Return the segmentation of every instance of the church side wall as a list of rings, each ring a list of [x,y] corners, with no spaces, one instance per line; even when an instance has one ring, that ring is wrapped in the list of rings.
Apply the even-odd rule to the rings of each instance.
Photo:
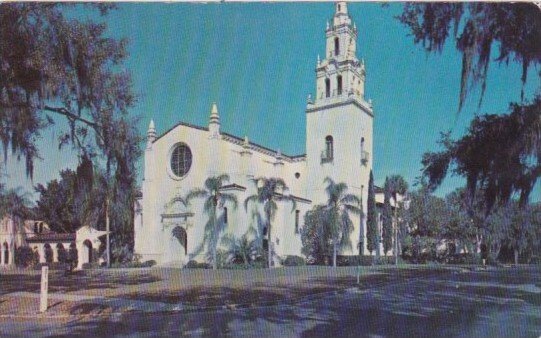
[[[247,212],[244,207],[244,199],[257,192],[253,177],[281,177],[291,189],[289,193],[304,198],[305,161],[291,163],[284,160],[282,164],[275,165],[277,158],[251,149],[250,154],[242,153],[246,150],[242,146],[223,139],[212,139],[208,131],[188,127],[181,125],[162,137],[152,144],[152,149],[145,152],[145,177],[143,185],[142,212],[142,226],[135,226],[135,248],[137,253],[142,255],[142,260],[153,259],[160,264],[176,262],[180,265],[186,264],[189,260],[205,261],[208,248],[205,242],[205,226],[210,218],[203,208],[203,198],[194,200],[187,206],[177,203],[171,206],[166,205],[176,195],[184,197],[192,188],[203,188],[205,179],[211,176],[226,173],[231,177],[227,184],[235,184],[242,187],[234,187],[224,192],[234,194],[238,201],[237,208],[227,202],[217,213],[218,224],[225,229],[220,236],[229,235],[239,238],[252,226],[262,236],[261,224],[265,222],[261,206],[249,206]],[[291,212],[289,203],[286,209],[290,219],[286,222],[281,214],[285,211],[280,209],[273,224],[273,240],[278,238],[288,250],[281,250],[300,255],[300,234],[288,237],[287,241],[282,236],[284,226],[293,227],[295,211]],[[179,142],[186,144],[192,151],[192,163],[189,171],[184,178],[176,178],[169,169],[171,149]],[[172,231],[177,225],[186,229],[188,254],[179,253],[181,249],[172,238]],[[183,219],[162,219],[161,214],[181,214],[190,213],[194,215]],[[224,226],[224,206],[228,211],[228,225]],[[301,223],[304,218],[305,207],[300,215]]]

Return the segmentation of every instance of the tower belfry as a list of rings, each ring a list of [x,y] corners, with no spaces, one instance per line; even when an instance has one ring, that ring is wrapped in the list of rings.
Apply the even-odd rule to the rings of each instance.
[[[357,34],[357,28],[349,16],[346,2],[337,2],[335,5],[335,12],[332,20],[332,24],[328,24],[325,31],[326,37],[326,47],[325,58],[318,63],[316,68],[317,90],[315,101],[315,105],[324,104],[330,100],[334,100],[354,97],[360,100],[364,100],[364,92],[365,72],[364,63],[358,59],[356,54]]]
[[[357,28],[350,16],[346,1],[335,2],[335,9],[331,20],[327,22],[325,30],[326,47],[324,57],[318,60],[316,68],[316,96],[307,101],[306,116],[306,131],[307,195],[314,196],[313,203],[325,202],[324,181],[328,177],[337,182],[347,183],[349,193],[366,195],[366,190],[361,187],[367,187],[372,163],[371,157],[373,141],[373,112],[371,104],[364,97],[365,75],[365,64],[357,56]]]

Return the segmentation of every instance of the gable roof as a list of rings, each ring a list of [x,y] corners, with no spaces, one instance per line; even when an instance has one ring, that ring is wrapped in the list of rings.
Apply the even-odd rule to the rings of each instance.
[[[182,126],[199,130],[204,131],[208,131],[209,129],[205,127],[198,126],[191,124],[183,122],[179,122],[159,136],[154,140],[154,143],[176,128]],[[249,142],[249,148],[252,150],[257,151],[266,155],[276,157],[277,151],[250,141]],[[244,143],[244,139],[229,133],[224,132],[220,132],[222,139],[231,143],[242,146]],[[306,160],[306,154],[296,155],[288,155],[281,153],[282,158],[289,162],[300,162]]]

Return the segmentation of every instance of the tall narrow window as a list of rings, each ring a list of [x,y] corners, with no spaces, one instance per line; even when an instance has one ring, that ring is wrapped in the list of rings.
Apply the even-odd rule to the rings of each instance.
[[[339,55],[340,53],[339,39],[337,36],[334,40],[335,51],[335,55]]]
[[[300,212],[301,211],[297,210],[295,212],[295,233],[298,234],[299,232],[299,222]]]
[[[228,210],[225,206],[224,211],[224,224],[228,224]]]
[[[329,135],[330,136],[327,136],[325,140],[326,142],[326,156],[327,160],[329,160],[333,159],[333,137]]]
[[[338,95],[341,95],[342,93],[342,77],[343,76],[339,75],[337,77],[337,91]]]
[[[325,95],[327,98],[330,97],[330,79],[326,79],[325,82]]]

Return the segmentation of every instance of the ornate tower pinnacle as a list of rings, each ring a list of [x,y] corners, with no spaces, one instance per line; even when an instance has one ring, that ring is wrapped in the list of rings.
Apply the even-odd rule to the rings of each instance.
[[[156,139],[156,131],[154,122],[151,118],[147,132],[147,149],[151,149],[152,148],[152,144]]]
[[[340,1],[335,3],[335,11],[330,25],[327,21],[327,27],[325,31],[326,39],[326,50],[323,60],[318,61],[316,69],[317,79],[317,89],[314,103],[316,106],[330,104],[329,100],[334,101],[342,101],[350,98],[354,98],[360,101],[364,100],[364,89],[365,73],[364,66],[357,57],[356,49],[357,41],[357,31],[356,27],[348,13],[347,2]]]
[[[217,104],[214,101],[211,108],[211,112],[209,122],[209,131],[211,134],[211,138],[218,138],[220,134],[220,118],[218,112]]]

